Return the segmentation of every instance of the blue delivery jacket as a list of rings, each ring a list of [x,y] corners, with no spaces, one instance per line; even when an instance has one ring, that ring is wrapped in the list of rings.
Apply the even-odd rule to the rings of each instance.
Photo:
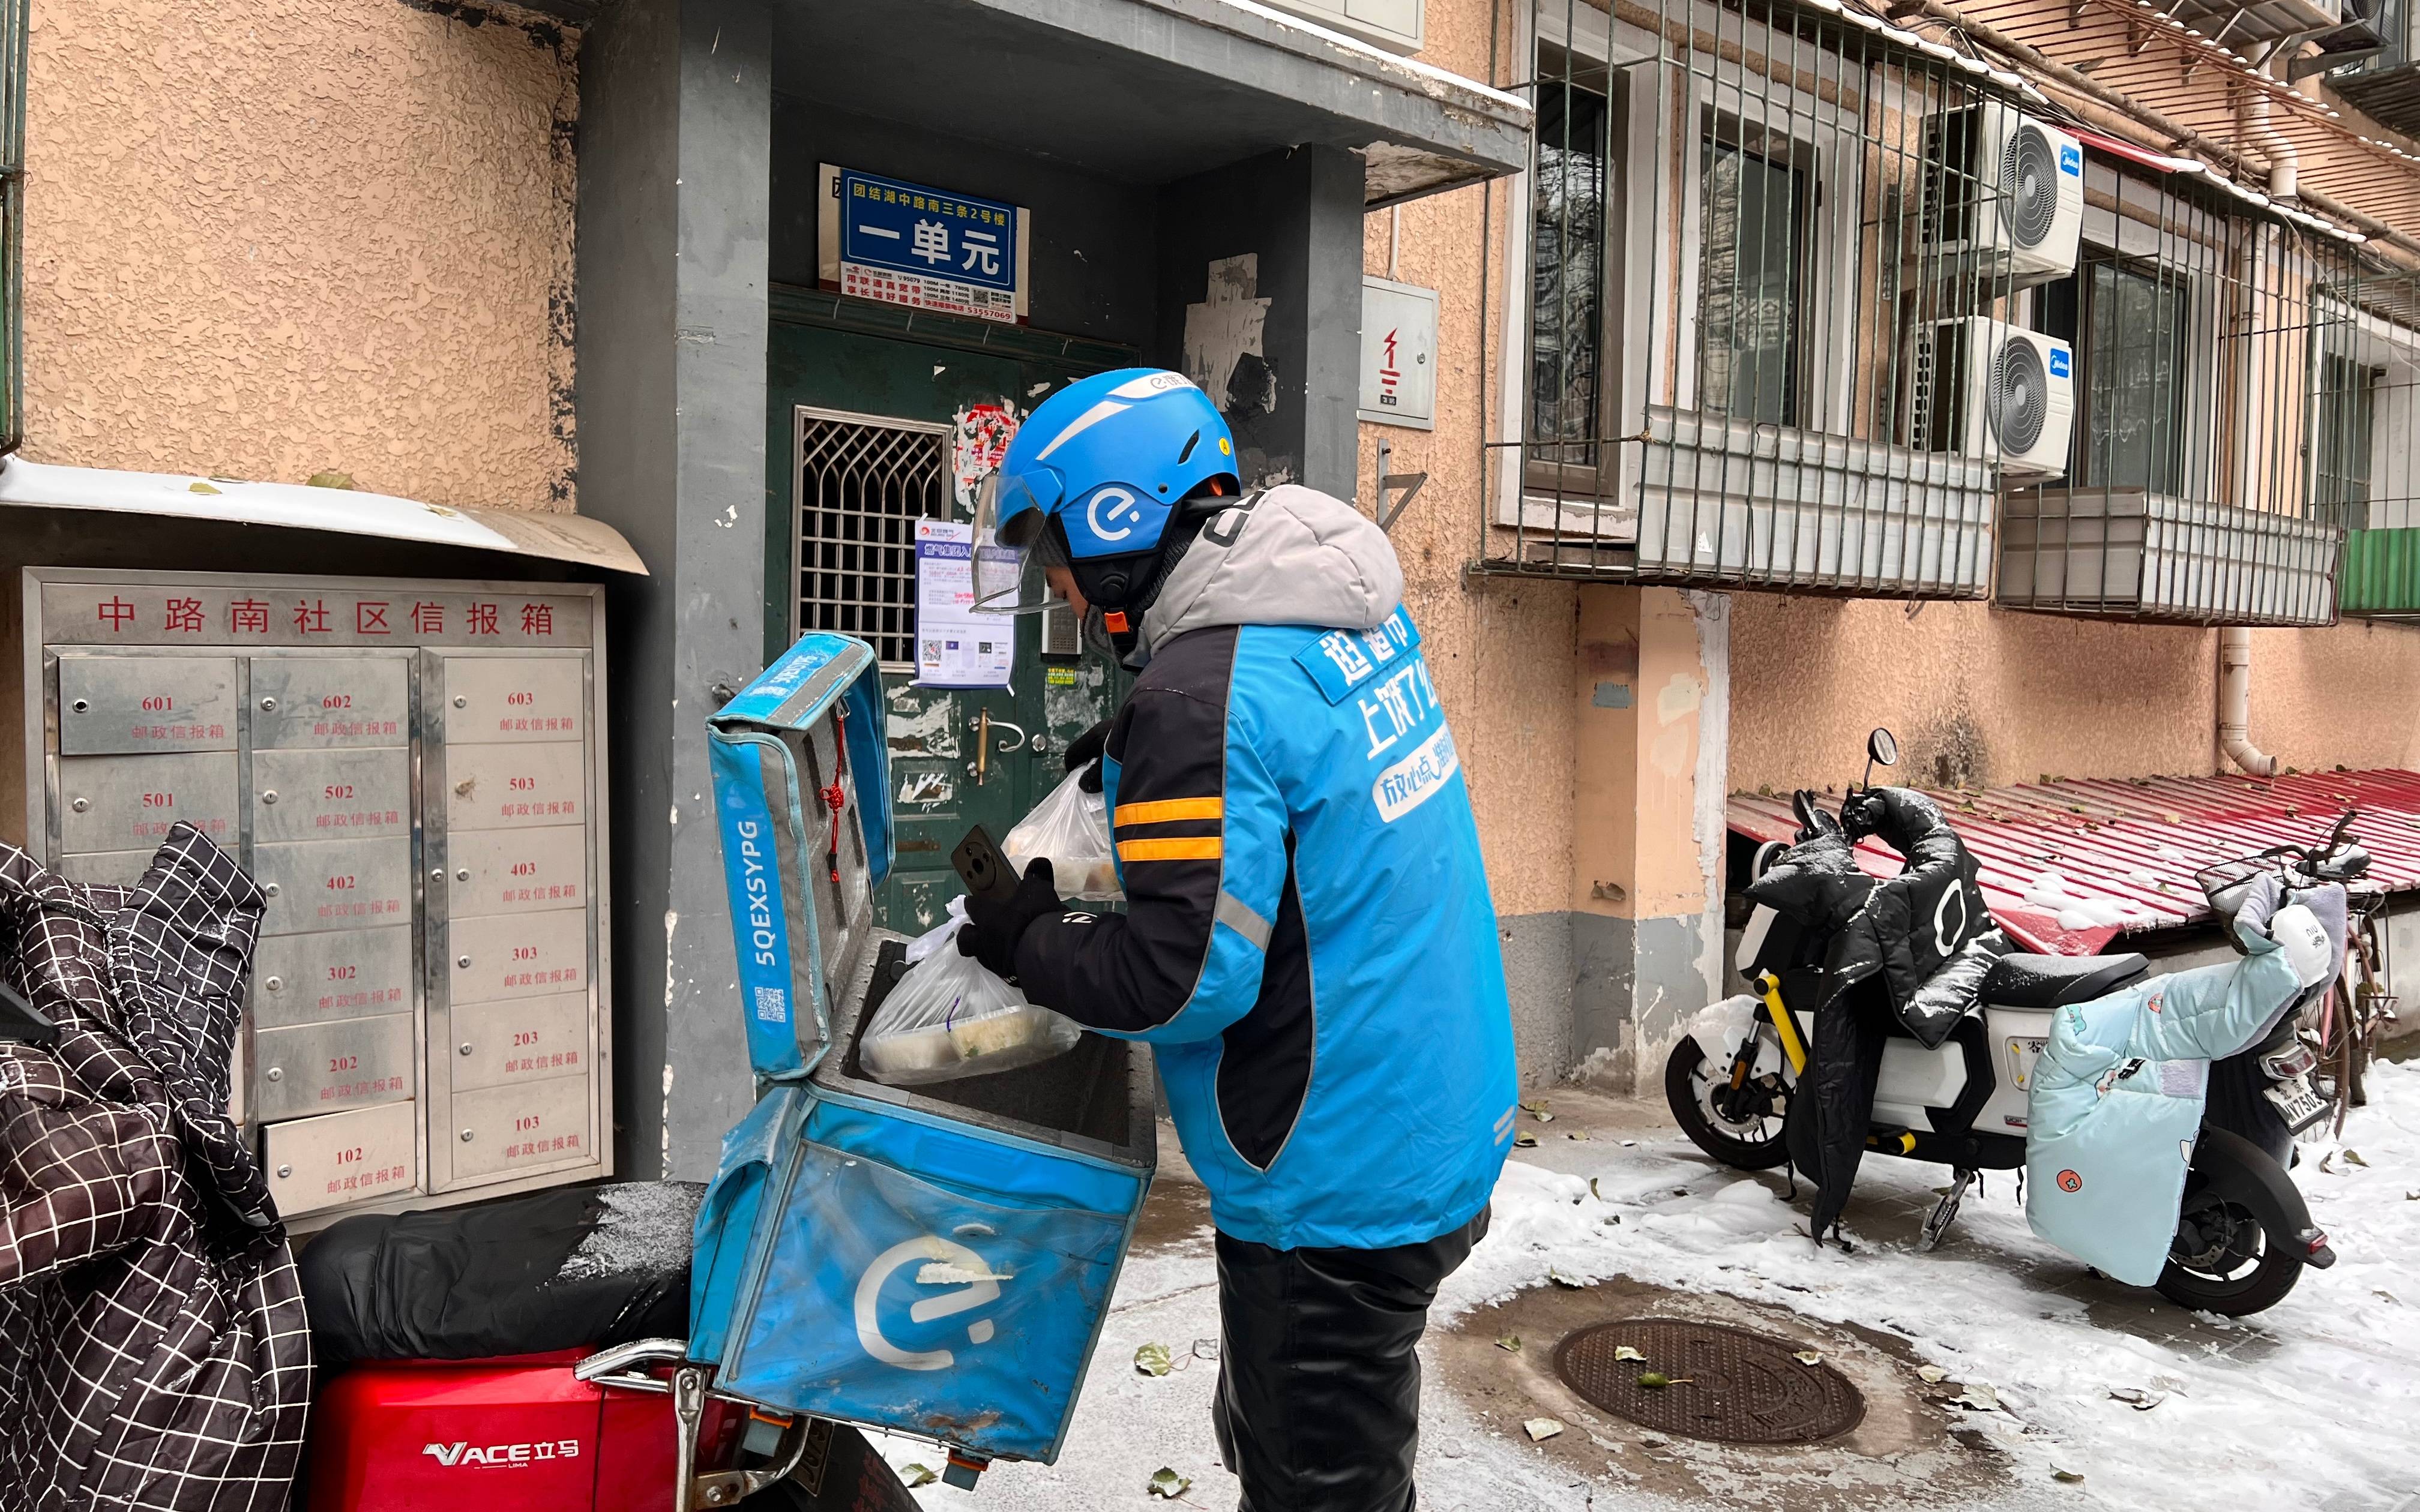
[[[1465,779],[1384,533],[1346,504],[1304,487],[1281,486],[1213,519],[1178,562],[1141,628],[1149,658],[1107,742],[1104,774],[1127,913],[1074,913],[1032,928],[1018,946],[1017,973],[1028,997],[1101,1031],[1152,1041],[1185,1151],[1209,1191],[1216,1226],[1233,1237],[1275,1246],[1384,1247],[1424,1241],[1468,1222],[1485,1204],[1513,1138],[1517,1095],[1509,1010],[1497,929]]]

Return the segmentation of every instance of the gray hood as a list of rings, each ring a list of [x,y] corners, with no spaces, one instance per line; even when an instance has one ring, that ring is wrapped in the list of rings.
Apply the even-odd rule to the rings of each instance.
[[[1401,603],[1404,577],[1385,532],[1350,504],[1307,486],[1282,484],[1213,518],[1172,568],[1142,623],[1141,645],[1148,654],[1176,635],[1203,627],[1241,625],[1300,625],[1367,630],[1382,623]]]

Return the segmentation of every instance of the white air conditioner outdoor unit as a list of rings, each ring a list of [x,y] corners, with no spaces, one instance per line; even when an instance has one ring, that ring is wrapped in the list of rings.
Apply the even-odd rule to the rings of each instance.
[[[1954,453],[2000,464],[2002,480],[2040,481],[2063,475],[2068,462],[2073,410],[2073,363],[2071,349],[2062,341],[1981,316],[1931,322],[1915,332],[1906,359],[1910,442],[1916,449]]]
[[[1270,7],[1359,39],[1388,51],[1407,55],[1419,52],[1424,44],[1424,0],[1265,0]]]
[[[1922,277],[1980,280],[1997,287],[2020,288],[2066,276],[2076,269],[2084,207],[2083,148],[2078,139],[2000,100],[1989,100],[1926,117],[1923,148],[1927,164],[1924,245],[1915,249]]]

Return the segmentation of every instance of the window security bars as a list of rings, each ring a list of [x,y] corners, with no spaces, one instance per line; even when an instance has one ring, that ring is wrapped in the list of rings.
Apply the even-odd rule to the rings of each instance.
[[[796,416],[797,594],[791,628],[793,638],[814,629],[855,635],[872,644],[886,671],[913,671],[915,665],[916,579],[915,530],[919,519],[950,519],[952,498],[947,424],[924,424],[799,407]]]
[[[2059,475],[2024,482],[2003,498],[1998,601],[2011,607],[2189,624],[2321,625],[2334,621],[2337,546],[2350,513],[2366,508],[2374,465],[2365,409],[2372,402],[2348,348],[2364,285],[2378,275],[2353,244],[2265,214],[2220,190],[2176,176],[2155,177],[2096,156],[2087,162],[2082,247],[2076,270],[2017,301],[2029,325],[2072,350],[2072,422]]]
[[[2338,291],[2318,347],[2311,456],[2311,510],[2315,518],[2346,531],[2339,580],[2340,611],[2350,615],[2420,618],[2420,271],[2372,268],[2355,286]]]
[[[1512,419],[1490,447],[1498,473],[1474,570],[1896,596],[1981,596],[1989,583],[1994,489],[2009,451],[2036,445],[2048,416],[2049,364],[2011,322],[2011,298],[2049,270],[2039,248],[2073,233],[2055,135],[2038,129],[2011,77],[1847,12],[1781,0],[1534,0],[1522,53],[1538,120],[1525,218],[1528,255],[1514,361],[1526,364]]]

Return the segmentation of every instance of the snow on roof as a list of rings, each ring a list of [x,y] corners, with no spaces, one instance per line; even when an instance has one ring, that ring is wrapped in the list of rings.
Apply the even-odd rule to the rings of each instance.
[[[11,455],[0,469],[0,506],[72,509],[331,532],[520,554],[646,576],[647,570],[625,538],[608,524],[581,516],[535,510],[456,507],[352,489],[40,464]]]
[[[2420,771],[2383,769],[2296,775],[2263,780],[2238,776],[2066,780],[1932,795],[1978,862],[1985,899],[2001,926],[2029,950],[2070,955],[2097,954],[2121,934],[2195,924],[2211,917],[2195,869],[2282,843],[2316,845],[2348,807],[2360,811],[2351,832],[2373,858],[2368,882],[2395,892],[2420,887]],[[1752,840],[1789,841],[1797,825],[1787,798],[1738,794],[1729,798],[1729,829]],[[1900,857],[1870,838],[1858,846],[1859,864],[1875,876],[1896,874]]]

